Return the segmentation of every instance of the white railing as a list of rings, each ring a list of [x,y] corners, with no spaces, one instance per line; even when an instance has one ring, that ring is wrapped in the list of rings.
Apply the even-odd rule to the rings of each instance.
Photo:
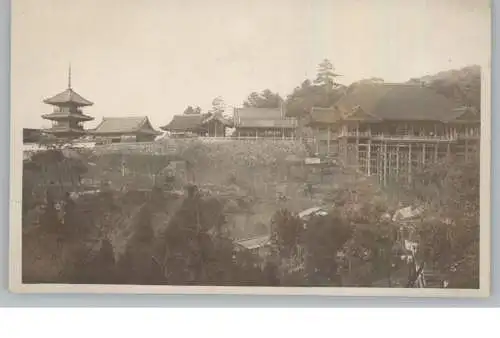
[[[458,136],[458,138],[463,139],[478,139],[480,138],[480,134],[474,133],[459,133]]]
[[[259,137],[253,136],[240,136],[234,135],[236,136],[230,136],[226,137],[229,139],[236,140],[240,139],[241,140],[266,140],[286,140],[294,139],[297,137],[292,137],[272,136],[257,136]],[[213,138],[211,137],[205,137],[208,138]]]
[[[359,132],[353,131],[345,132],[347,131],[342,131],[338,134],[340,138],[341,137],[370,137],[371,135],[372,134],[368,131],[369,132]]]
[[[372,135],[372,139],[375,140],[394,140],[398,141],[402,140],[413,141],[426,141],[428,140],[433,141],[431,140],[438,141],[453,141],[457,139],[457,137],[452,135],[446,136],[441,135],[439,136],[432,136],[426,135],[428,136],[408,135]]]

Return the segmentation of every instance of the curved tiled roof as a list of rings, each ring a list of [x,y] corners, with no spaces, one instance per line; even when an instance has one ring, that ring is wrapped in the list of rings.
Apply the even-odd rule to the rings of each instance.
[[[90,106],[94,103],[84,98],[73,90],[72,88],[69,88],[64,91],[54,96],[44,100],[43,102],[47,104],[56,105],[62,105],[71,103],[77,106]]]
[[[252,107],[248,108],[235,108],[235,116],[239,119],[282,119],[283,113],[280,108],[257,108]]]
[[[170,123],[164,126],[159,128],[166,131],[197,131],[203,128],[201,126],[206,116],[199,114],[187,114],[185,115],[175,115],[172,119]]]
[[[456,105],[451,100],[429,88],[421,85],[395,84],[364,84],[358,86],[338,100],[336,106],[341,113],[343,118],[347,118],[350,114],[356,111],[361,111],[365,114],[383,120],[425,120],[444,121],[455,118],[457,113]]]
[[[153,128],[146,116],[141,116],[137,117],[104,117],[102,121],[92,132],[94,134],[128,134],[139,133],[146,134],[159,135],[160,133]]]
[[[295,128],[297,123],[295,119],[286,117],[283,111],[279,108],[255,108],[235,108],[234,113],[234,123],[236,127],[251,128]]]
[[[217,120],[225,126],[230,127],[234,124],[229,120],[218,114],[185,114],[183,115],[175,115],[172,119],[170,123],[165,126],[159,128],[166,131],[175,131],[179,132],[188,131],[200,131],[205,129],[204,124],[205,124],[213,120]]]
[[[55,120],[58,120],[71,119],[83,121],[90,121],[94,120],[94,118],[90,116],[86,115],[82,113],[62,112],[54,112],[50,114],[46,114],[42,115],[43,120],[44,119],[57,121]]]

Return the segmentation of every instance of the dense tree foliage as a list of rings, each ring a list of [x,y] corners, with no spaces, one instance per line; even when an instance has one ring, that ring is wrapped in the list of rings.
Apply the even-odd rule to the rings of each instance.
[[[221,96],[217,96],[219,97],[214,98],[212,102],[212,107],[209,112],[209,113],[217,115],[223,115],[226,109],[226,104],[224,100]]]
[[[314,84],[331,89],[338,86],[336,78],[340,77],[340,74],[335,73],[335,69],[331,61],[325,58],[318,66],[317,75],[315,81],[314,79]]]
[[[338,254],[346,242],[352,235],[352,230],[350,224],[336,214],[332,214],[327,216],[319,216],[312,218],[307,227],[304,240],[305,254],[305,266],[306,278],[309,285],[325,286],[330,285],[341,286],[341,281],[338,268]]]
[[[183,114],[186,115],[200,115],[202,110],[201,109],[199,106],[197,106],[193,108],[193,106],[189,106],[184,110]]]
[[[287,115],[290,116],[300,117],[308,114],[313,107],[321,107],[325,108],[332,107],[339,98],[343,95],[345,88],[342,86],[338,86],[334,88],[320,86],[312,84],[310,80],[306,80],[298,87],[296,87],[286,100],[286,107]]]
[[[459,105],[467,106],[476,108],[479,111],[481,107],[481,68],[478,66],[470,66],[457,70],[444,71],[431,76],[427,76],[420,78],[411,79],[409,83],[424,83],[437,92],[451,99]]]
[[[271,221],[272,237],[273,243],[277,249],[281,258],[286,258],[296,256],[298,253],[298,248],[302,245],[301,241],[304,230],[304,225],[302,221],[286,209],[276,212]]]
[[[243,103],[244,107],[263,108],[278,108],[282,105],[283,100],[279,94],[275,93],[268,89],[266,89],[260,93],[256,92],[253,92],[248,96],[247,100]]]
[[[424,261],[449,279],[450,287],[458,287],[477,288],[479,284],[479,218],[480,214],[479,181],[479,162],[467,163],[454,161],[453,166],[442,163],[425,168],[415,176],[412,192],[428,209],[427,216],[418,233],[422,248],[421,253]]]
[[[336,80],[340,75],[336,73],[332,64],[329,60],[325,59],[318,66],[317,74],[315,79],[312,83],[309,79],[304,80],[300,86],[296,87],[286,100],[286,111],[288,116],[300,117],[308,114],[313,107],[321,107],[325,108],[332,107],[335,103],[343,94],[346,88],[342,85],[338,84]]]

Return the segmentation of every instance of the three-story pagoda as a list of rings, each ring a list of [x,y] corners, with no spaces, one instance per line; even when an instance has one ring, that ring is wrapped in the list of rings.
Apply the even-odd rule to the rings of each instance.
[[[43,131],[59,138],[68,138],[73,139],[78,138],[86,134],[83,124],[85,122],[94,120],[93,117],[83,114],[82,108],[88,106],[92,106],[94,103],[84,98],[73,90],[71,84],[71,67],[68,74],[68,88],[64,91],[52,97],[45,99],[43,102],[54,107],[52,113],[43,115],[41,118],[52,121],[52,127]]]

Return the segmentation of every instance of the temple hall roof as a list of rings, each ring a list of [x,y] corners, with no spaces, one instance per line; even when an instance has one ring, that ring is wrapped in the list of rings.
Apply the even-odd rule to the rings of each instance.
[[[104,117],[100,124],[90,133],[95,134],[144,134],[157,135],[162,134],[153,128],[147,116],[141,116],[137,117]]]
[[[245,128],[296,128],[296,120],[292,118],[286,118],[284,112],[279,108],[236,108],[234,111],[234,122],[236,127]]]
[[[187,114],[185,115],[175,115],[172,119],[167,125],[160,127],[160,129],[167,131],[181,132],[188,131],[197,131],[202,129],[202,124],[206,117],[205,115],[197,114]]]
[[[342,118],[347,118],[355,112],[360,112],[366,116],[382,120],[418,120],[441,121],[448,120],[456,114],[456,106],[451,100],[429,88],[421,85],[395,84],[362,84],[352,90],[342,97],[335,105],[342,115]]]

